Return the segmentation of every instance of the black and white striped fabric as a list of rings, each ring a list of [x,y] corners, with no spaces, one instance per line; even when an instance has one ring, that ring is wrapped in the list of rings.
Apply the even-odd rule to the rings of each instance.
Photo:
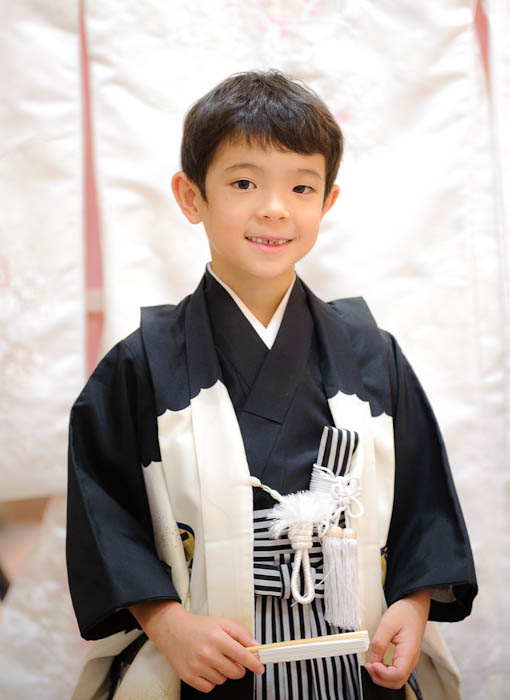
[[[316,463],[319,466],[327,467],[331,471],[337,476],[343,476],[349,472],[351,464],[352,458],[357,448],[359,441],[358,433],[343,429],[339,429],[333,426],[325,426],[322,435]]]
[[[313,546],[309,553],[316,593],[314,601],[307,605],[298,604],[292,598],[290,588],[293,554],[289,538],[285,535],[278,539],[270,539],[267,517],[271,509],[255,510],[254,517],[255,635],[260,644],[339,633],[343,631],[324,620],[324,606],[323,561],[321,545],[318,536],[313,538]],[[362,700],[359,663],[356,654],[338,657],[266,665],[266,673],[254,678],[254,700]],[[326,466],[337,475],[348,473],[351,460],[358,443],[358,437],[356,433],[327,426],[324,430],[316,464]]]

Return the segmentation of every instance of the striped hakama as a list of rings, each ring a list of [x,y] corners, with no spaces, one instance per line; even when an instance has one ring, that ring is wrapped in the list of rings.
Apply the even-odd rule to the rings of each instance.
[[[309,553],[316,592],[315,599],[308,605],[297,604],[292,598],[290,588],[293,554],[289,538],[285,535],[276,540],[269,537],[267,515],[271,509],[255,510],[254,518],[255,633],[255,637],[261,644],[347,632],[327,623],[324,618],[324,595],[322,551],[318,536],[313,538],[313,546]],[[267,664],[265,674],[254,678],[254,700],[360,700],[362,696],[359,664],[356,654],[343,656],[274,664]]]

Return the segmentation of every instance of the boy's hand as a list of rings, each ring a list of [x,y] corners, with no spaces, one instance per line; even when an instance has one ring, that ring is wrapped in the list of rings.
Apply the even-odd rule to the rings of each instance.
[[[227,679],[239,679],[245,675],[247,669],[259,674],[264,673],[264,666],[244,647],[258,644],[245,629],[230,620],[192,614],[185,610],[181,604],[175,601],[148,601],[134,605],[129,608],[148,636],[165,656],[177,675],[187,684],[204,693],[210,692],[216,685],[224,683]]]
[[[392,689],[400,689],[405,683],[418,661],[421,645],[430,607],[430,593],[428,589],[416,592],[396,602],[388,608],[382,617],[372,640],[370,662],[366,664],[366,668],[373,682],[378,685]],[[387,666],[381,663],[387,648],[390,642],[396,645],[391,666]]]

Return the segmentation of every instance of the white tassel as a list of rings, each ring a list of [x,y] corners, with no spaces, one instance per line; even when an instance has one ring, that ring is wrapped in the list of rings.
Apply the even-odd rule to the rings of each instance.
[[[347,630],[357,630],[361,627],[360,610],[360,599],[357,556],[357,542],[354,530],[348,528],[344,529],[331,524],[321,541],[324,559],[325,584],[325,619],[330,623]]]
[[[325,589],[325,620],[346,630],[356,630],[360,628],[360,598],[357,553],[357,543],[355,531],[349,527],[350,520],[363,516],[363,507],[358,498],[360,494],[359,480],[351,475],[337,476],[325,467],[314,465],[309,489],[315,493],[323,495],[329,494],[332,501],[331,523],[322,537],[321,542],[324,559]],[[343,513],[347,528],[338,527],[338,523]]]

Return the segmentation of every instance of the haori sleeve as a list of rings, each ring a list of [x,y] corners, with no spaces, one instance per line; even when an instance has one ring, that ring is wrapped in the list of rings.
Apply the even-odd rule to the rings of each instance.
[[[467,531],[451,473],[442,436],[428,400],[412,368],[393,338],[387,334],[386,339],[389,346],[395,445],[395,486],[393,511],[387,543],[387,570],[385,584],[385,593],[388,605],[412,592],[426,587],[434,589],[431,602],[430,619],[442,621],[458,621],[470,614],[477,587],[474,565]]]
[[[73,407],[70,418],[67,529],[66,550],[70,591],[82,636],[88,639],[98,639],[122,630],[130,630],[138,625],[128,609],[128,605],[151,599],[179,599],[172,582],[169,568],[159,560],[154,546],[151,519],[142,472],[143,466],[159,459],[156,419],[151,381],[140,335],[136,333],[109,352],[96,369]]]

